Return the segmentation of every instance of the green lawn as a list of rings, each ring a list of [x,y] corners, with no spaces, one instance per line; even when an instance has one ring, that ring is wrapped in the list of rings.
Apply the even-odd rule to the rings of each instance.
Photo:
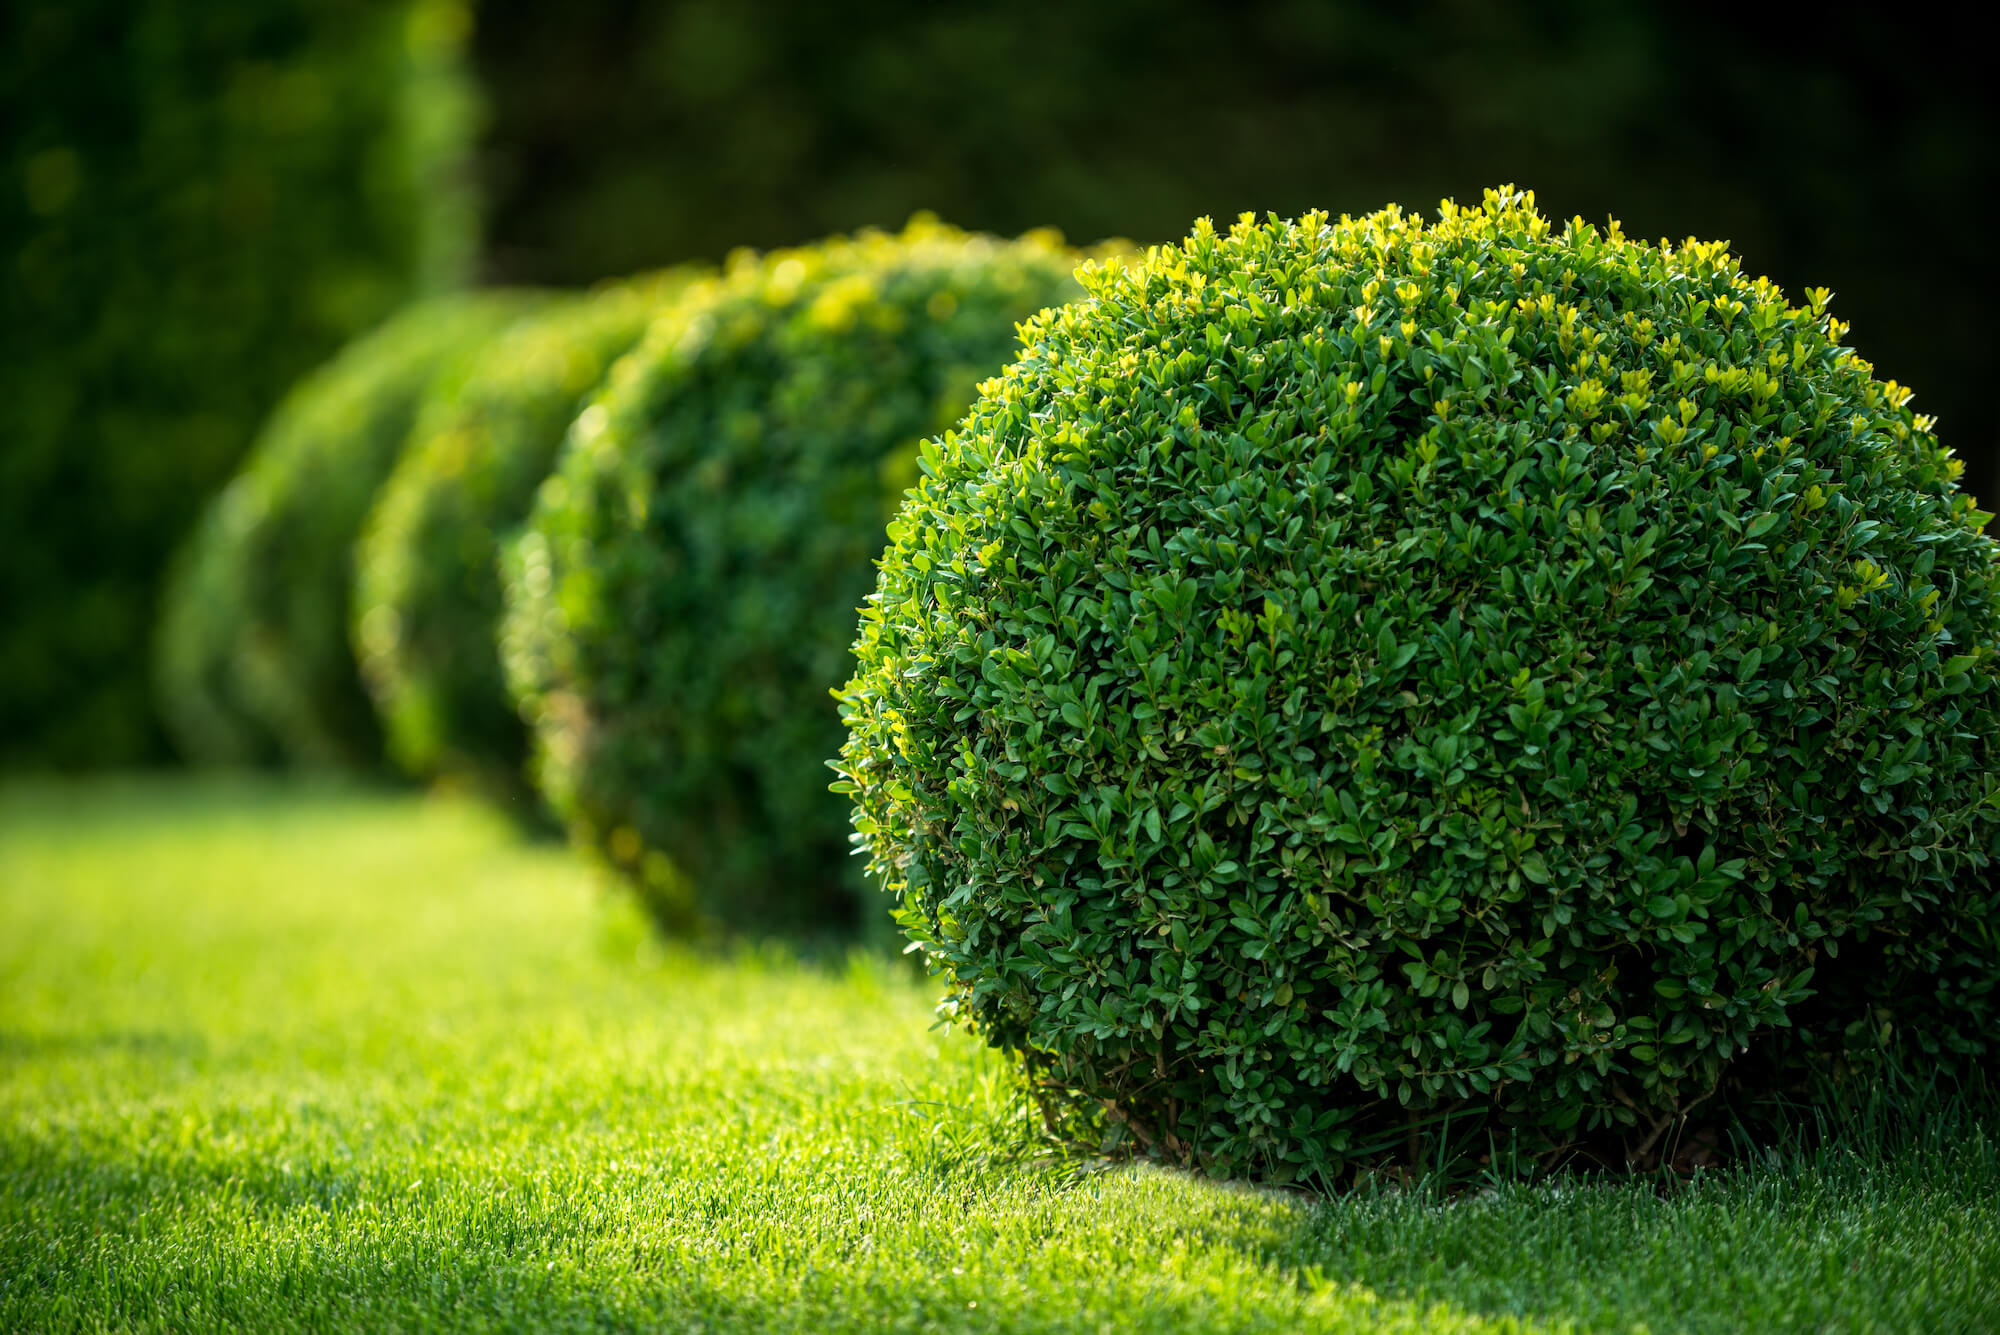
[[[459,1328],[750,1330],[1989,1330],[2000,1328],[2000,1154],[1983,1134],[1960,1132],[1871,1167],[1835,1154],[1726,1175],[1666,1198],[1649,1184],[1519,1187],[1455,1198],[1393,1192],[1325,1204],[1144,1169],[1080,1172],[1020,1160],[1017,1109],[1003,1068],[969,1040],[930,1031],[927,989],[874,961],[814,969],[773,954],[715,959],[655,946],[636,917],[560,850],[525,845],[479,809],[441,799],[164,781],[0,788],[0,1330]]]

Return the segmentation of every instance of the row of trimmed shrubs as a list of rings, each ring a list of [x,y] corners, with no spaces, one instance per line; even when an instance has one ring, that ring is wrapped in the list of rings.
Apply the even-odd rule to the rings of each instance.
[[[952,426],[1007,355],[1022,320],[1077,295],[1077,254],[1050,233],[1001,242],[919,218],[899,235],[872,233],[732,261],[722,272],[668,271],[578,294],[495,290],[414,307],[299,385],[269,424],[245,469],[212,507],[170,581],[158,655],[161,708],[184,752],[204,762],[369,767],[384,758],[415,777],[451,777],[528,811],[530,773],[574,836],[632,878],[661,922],[673,929],[851,930],[861,914],[861,861],[848,856],[846,803],[826,791],[842,732],[834,700],[887,519],[916,474],[917,442]]]
[[[2000,1017],[2000,765],[2000,552],[1929,423],[1846,346],[1820,292],[1797,306],[1716,245],[1650,246],[1578,222],[1556,227],[1508,188],[1467,209],[1208,226],[1139,260],[1083,266],[1050,236],[1000,242],[925,223],[575,297],[489,294],[407,316],[301,388],[187,557],[161,663],[189,748],[231,758],[370,755],[364,680],[399,764],[510,792],[531,741],[539,787],[579,839],[624,872],[670,929],[853,927],[865,885],[847,830],[947,988],[946,1011],[1020,1059],[1051,1124],[1223,1171],[1323,1182],[1429,1137],[1527,1163],[1570,1149],[1644,1164],[1667,1130],[1713,1100],[1820,1093],[1914,1059],[1954,1078],[1984,1069]]]

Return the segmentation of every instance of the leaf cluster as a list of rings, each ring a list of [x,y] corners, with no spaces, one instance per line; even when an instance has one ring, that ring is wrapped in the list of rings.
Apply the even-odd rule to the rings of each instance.
[[[1394,207],[1365,217],[1199,223],[1183,244],[1086,276],[1089,299],[1032,321],[1021,354],[957,429],[927,443],[861,626],[840,769],[872,867],[901,898],[900,919],[950,985],[946,1009],[1025,1062],[1054,1111],[1107,1120],[1160,1154],[1279,1178],[1336,1171],[1445,1116],[1479,1116],[1547,1146],[1595,1133],[1644,1135],[1713,1092],[1730,1063],[1853,1065],[1886,1036],[1959,1068],[1986,1057],[1995,1031],[1995,648],[2000,566],[1954,460],[1897,384],[1876,381],[1817,290],[1797,305],[1714,243],[1645,244],[1580,221],[1556,226],[1505,188],[1427,223]]]

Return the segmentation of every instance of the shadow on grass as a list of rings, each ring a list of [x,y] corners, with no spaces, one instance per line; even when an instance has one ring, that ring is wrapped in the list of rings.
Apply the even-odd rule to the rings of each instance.
[[[50,1136],[0,1133],[0,1327],[14,1329],[243,1327],[340,1328],[855,1330],[1519,1330],[1439,1302],[1406,1303],[1259,1263],[1230,1248],[1251,1239],[1200,1225],[1159,1235],[1160,1208],[1179,1209],[1188,1190],[1223,1204],[1225,1215],[1271,1202],[1160,1173],[1118,1172],[1108,1194],[1082,1183],[1036,1196],[1050,1246],[1037,1253],[971,1256],[928,1235],[925,1218],[861,1220],[844,1237],[790,1237],[735,1205],[724,1182],[653,1201],[601,1199],[582,1209],[564,1183],[396,1182],[361,1169],[285,1168],[244,1155],[160,1153],[126,1158],[100,1155]],[[1076,1241],[1115,1244],[1112,1256],[1064,1253]]]
[[[1632,1182],[1505,1187],[1448,1198],[1419,1190],[1358,1195],[1329,1203],[1134,1166],[1084,1176],[1015,1170],[995,1175],[932,1162],[901,1207],[862,1203],[835,1225],[719,1177],[582,1182],[468,1174],[405,1182],[383,1165],[282,1164],[216,1147],[117,1155],[56,1134],[0,1132],[0,1327],[247,1325],[370,1328],[406,1327],[819,1329],[1378,1329],[1864,1329],[1981,1330],[2000,1291],[2000,1155],[1975,1128],[1948,1144],[1929,1144],[1874,1164],[1840,1151],[1722,1175],[1667,1195]]]

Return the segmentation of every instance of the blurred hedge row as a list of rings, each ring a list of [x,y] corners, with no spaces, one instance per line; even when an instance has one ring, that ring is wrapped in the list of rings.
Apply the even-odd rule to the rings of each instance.
[[[239,764],[279,758],[310,767],[371,769],[381,758],[382,734],[349,650],[353,543],[425,405],[441,388],[457,382],[491,335],[547,298],[530,292],[495,290],[449,296],[411,306],[299,382],[263,427],[244,467],[203,518],[163,592],[158,640],[160,708],[180,755],[198,763]]]
[[[630,881],[672,931],[888,929],[847,850],[847,805],[829,790],[825,764],[842,737],[831,693],[849,670],[854,621],[897,499],[917,475],[918,442],[953,425],[1036,313],[1077,298],[1080,253],[1046,230],[1006,242],[917,216],[897,235],[873,229],[762,255],[741,250],[719,271],[672,269],[579,293],[493,287],[414,303],[301,380],[269,418],[241,471],[208,508],[168,578],[157,636],[159,706],[181,754],[197,763],[375,770],[386,760],[413,777],[474,788],[534,821],[531,781],[577,841]],[[1130,247],[1114,241],[1099,256],[1120,263]]]
[[[471,18],[462,0],[151,0],[26,0],[0,8],[0,148],[7,175],[0,196],[0,531],[7,535],[0,594],[0,765],[132,763],[164,752],[149,693],[146,653],[162,564],[207,497],[225,480],[274,402],[303,372],[416,293],[456,284],[474,259],[476,228],[466,157],[476,125],[474,92],[461,58]]]

